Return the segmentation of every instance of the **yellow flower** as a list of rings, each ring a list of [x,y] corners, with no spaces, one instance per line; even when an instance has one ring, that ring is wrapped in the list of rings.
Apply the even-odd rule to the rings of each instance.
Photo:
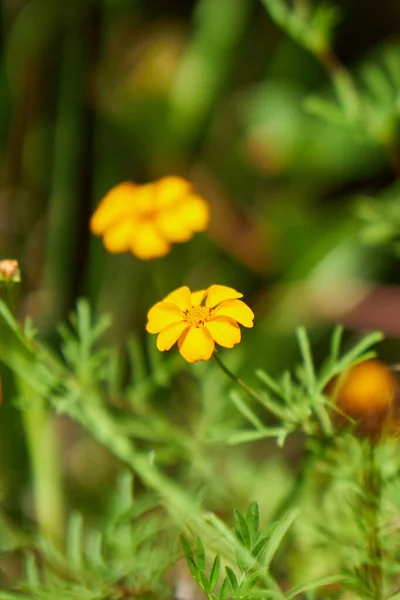
[[[169,350],[177,341],[179,350],[184,359],[191,363],[209,360],[214,351],[215,343],[227,348],[231,348],[241,340],[241,332],[238,323],[249,328],[253,327],[254,314],[246,304],[237,298],[244,296],[232,288],[220,285],[212,285],[206,290],[191,292],[187,286],[178,288],[152,307],[148,313],[147,332],[158,334],[157,343],[157,348],[161,351]]]
[[[209,208],[204,199],[195,194],[189,182],[177,176],[166,176],[150,184],[139,185],[129,182],[121,183],[110,190],[100,203],[90,221],[90,228],[92,233],[103,237],[104,246],[111,253],[131,252],[140,259],[150,259],[165,256],[174,242],[185,242],[191,239],[195,232],[206,230],[209,218]]]

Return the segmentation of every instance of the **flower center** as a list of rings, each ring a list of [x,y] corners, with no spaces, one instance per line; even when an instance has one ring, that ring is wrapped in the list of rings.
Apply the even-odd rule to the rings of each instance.
[[[197,327],[204,324],[210,317],[212,312],[212,309],[201,306],[196,306],[184,311],[185,319],[190,325]]]

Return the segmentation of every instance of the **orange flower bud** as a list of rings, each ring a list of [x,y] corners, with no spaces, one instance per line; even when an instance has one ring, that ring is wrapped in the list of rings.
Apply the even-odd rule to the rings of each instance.
[[[11,282],[20,282],[20,274],[19,265],[17,260],[9,259],[5,259],[0,261],[0,281]]]
[[[382,431],[383,426],[387,425],[392,418],[397,389],[396,379],[384,364],[378,360],[369,360],[352,367],[338,378],[332,385],[334,401],[339,410],[357,423],[357,434],[376,434]]]

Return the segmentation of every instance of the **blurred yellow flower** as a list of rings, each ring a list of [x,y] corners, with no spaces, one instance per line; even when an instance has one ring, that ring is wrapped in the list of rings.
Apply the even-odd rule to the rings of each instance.
[[[244,296],[232,288],[220,285],[212,285],[206,290],[191,292],[187,286],[178,288],[152,307],[148,313],[147,332],[158,334],[157,343],[157,348],[161,351],[169,350],[177,341],[179,350],[184,359],[191,363],[209,360],[214,351],[215,343],[227,348],[231,348],[241,340],[241,332],[238,323],[249,328],[253,327],[254,314],[246,304],[237,298]]]
[[[90,221],[90,228],[92,233],[103,237],[104,246],[111,253],[131,252],[140,259],[146,260],[165,256],[170,250],[172,242],[185,242],[191,239],[195,232],[206,230],[209,219],[209,210],[207,202],[194,192],[190,183],[182,178],[175,176],[167,176],[149,184],[139,185],[129,182],[121,183],[110,190],[100,203]]]

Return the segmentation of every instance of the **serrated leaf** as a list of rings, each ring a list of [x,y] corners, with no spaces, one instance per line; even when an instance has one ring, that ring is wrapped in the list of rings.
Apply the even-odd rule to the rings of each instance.
[[[205,551],[204,546],[200,537],[197,537],[196,546],[196,560],[199,571],[204,571],[205,567]]]
[[[250,535],[251,543],[252,545],[257,538],[259,526],[259,506],[257,502],[252,502],[249,507],[246,515],[246,519]]]
[[[212,568],[210,574],[209,583],[210,581],[210,590],[213,591],[219,579],[220,569],[220,556],[221,555],[217,554],[214,560]]]
[[[234,517],[235,531],[236,535],[242,543],[246,549],[250,549],[251,545],[251,541],[250,534],[247,522],[243,516],[238,510],[234,510]]]
[[[236,593],[238,589],[239,585],[238,584],[237,578],[233,570],[228,566],[225,567],[229,582],[229,583],[233,593]]]

